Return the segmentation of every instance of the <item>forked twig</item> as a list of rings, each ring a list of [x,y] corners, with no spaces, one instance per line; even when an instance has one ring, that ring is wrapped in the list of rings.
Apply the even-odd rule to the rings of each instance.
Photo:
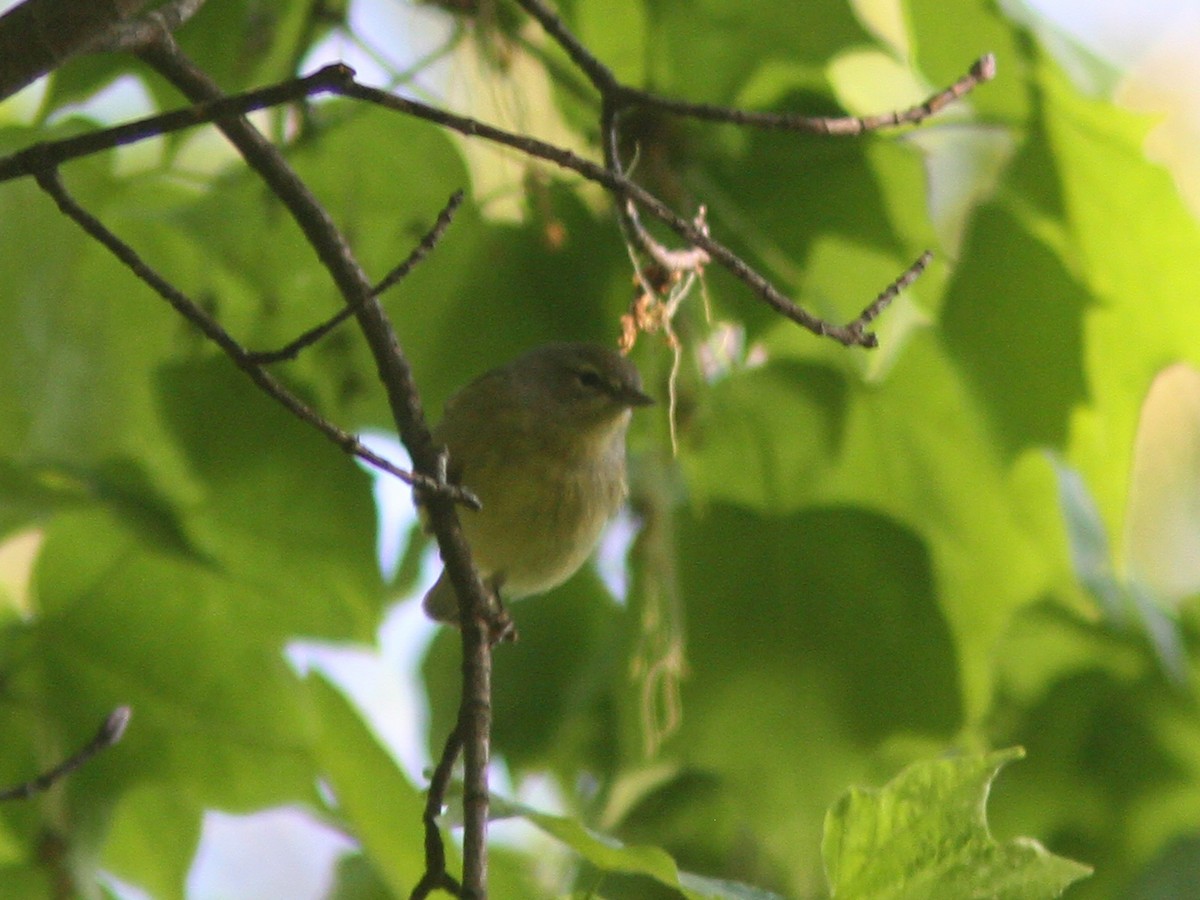
[[[140,257],[138,253],[74,200],[63,183],[55,166],[35,174],[36,182],[55,202],[59,209],[119,260],[137,277],[145,283],[222,350],[265,392],[298,418],[312,426],[344,451],[411,485],[433,493],[440,493],[473,509],[482,508],[479,500],[466,488],[401,469],[364,446],[357,438],[334,425],[301,400],[268,372],[206,311],[171,284]]]
[[[437,821],[443,809],[454,765],[463,747],[463,741],[460,728],[457,724],[449,734],[440,759],[431,777],[423,814],[425,863],[424,874],[411,893],[410,900],[424,900],[433,890],[443,889],[457,896],[461,895],[462,886],[446,870],[445,851],[440,828]]]

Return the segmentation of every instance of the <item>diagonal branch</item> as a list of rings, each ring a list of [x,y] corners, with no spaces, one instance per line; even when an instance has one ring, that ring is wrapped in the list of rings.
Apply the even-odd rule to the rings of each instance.
[[[0,791],[0,801],[28,798],[47,789],[80,768],[102,751],[111,747],[120,741],[129,722],[132,712],[130,706],[120,706],[112,711],[89,742],[73,754],[54,767],[29,781]]]
[[[372,286],[346,241],[316,197],[289,166],[279,151],[244,118],[221,120],[217,126],[288,209],[354,313],[371,352],[399,434],[411,456],[416,471],[438,482],[440,452],[431,439],[413,373],[393,328],[372,291]],[[486,777],[491,734],[491,652],[488,597],[474,565],[452,500],[440,491],[426,497],[424,505],[450,579],[462,606],[463,689],[458,718],[463,730],[465,776],[463,897],[479,900],[487,896],[487,823],[489,802]],[[168,32],[139,55],[193,102],[218,102],[223,96],[218,86],[183,53]]]
[[[397,266],[372,288],[372,297],[378,297],[407,276],[432,250],[444,235],[464,197],[462,189],[454,193],[440,213],[435,224],[404,261]],[[320,325],[308,331],[278,350],[250,354],[251,358],[259,364],[267,364],[296,358],[300,352],[317,342],[355,313],[357,306],[345,306],[335,315]]]
[[[815,117],[789,113],[774,113],[751,111],[706,104],[693,103],[659,96],[647,91],[624,86],[619,87],[619,94],[623,105],[642,105],[673,114],[703,120],[778,130],[784,130],[831,136],[855,136],[892,127],[918,124],[937,113],[981,84],[994,78],[996,73],[995,55],[987,54],[975,61],[967,72],[952,84],[908,109],[867,116]]]

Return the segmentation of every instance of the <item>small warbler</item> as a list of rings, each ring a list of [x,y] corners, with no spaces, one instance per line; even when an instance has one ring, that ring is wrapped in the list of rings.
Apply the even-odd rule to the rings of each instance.
[[[512,599],[548,591],[570,577],[590,555],[604,527],[618,509],[625,495],[625,438],[632,408],[654,403],[642,390],[640,376],[631,362],[604,346],[580,343],[553,343],[538,348],[477,378],[450,399],[432,438],[449,450],[449,479],[472,490],[483,503],[480,511],[460,509],[460,522],[481,576],[492,591]],[[424,610],[433,619],[451,623],[459,621],[458,598],[445,571],[424,598]]]

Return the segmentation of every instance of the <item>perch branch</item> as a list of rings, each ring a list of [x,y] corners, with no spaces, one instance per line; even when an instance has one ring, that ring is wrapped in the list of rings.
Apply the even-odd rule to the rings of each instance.
[[[217,125],[290,212],[353,312],[371,351],[400,436],[410,454],[416,471],[437,480],[439,449],[433,444],[412,371],[392,326],[372,292],[372,286],[344,238],[324,208],[275,147],[244,118],[220,120]],[[487,828],[488,800],[486,776],[491,728],[489,599],[475,568],[452,501],[440,490],[425,497],[424,504],[449,577],[462,605],[463,688],[459,722],[468,724],[463,733],[465,791],[463,897],[480,900],[487,897]],[[219,101],[223,96],[218,86],[181,51],[171,35],[165,32],[141,52],[140,56],[194,103]]]

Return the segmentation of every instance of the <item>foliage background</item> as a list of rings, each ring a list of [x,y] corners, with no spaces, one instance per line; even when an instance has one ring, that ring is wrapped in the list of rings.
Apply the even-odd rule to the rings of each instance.
[[[663,410],[640,418],[631,437],[634,522],[629,596],[618,604],[594,570],[515,610],[523,641],[497,653],[495,746],[517,781],[549,775],[568,815],[629,842],[661,845],[686,869],[803,898],[826,893],[820,851],[824,813],[851,784],[881,784],[914,759],[1023,744],[1028,756],[996,781],[989,807],[997,836],[1028,835],[1097,869],[1069,897],[1182,897],[1200,868],[1200,730],[1196,713],[1197,473],[1200,394],[1198,360],[1195,272],[1200,236],[1168,173],[1144,160],[1145,121],[1075,89],[1044,47],[1064,40],[1041,21],[982,2],[888,4],[718,0],[577,0],[560,4],[567,22],[627,81],[691,100],[818,113],[868,113],[905,105],[952,81],[983,51],[997,54],[1001,77],[920,130],[850,141],[756,132],[646,115],[629,122],[642,180],[680,210],[707,203],[712,229],[812,311],[845,321],[928,246],[937,262],[883,319],[880,351],[849,351],[779,320],[722,271],[708,271],[711,320],[694,294],[680,312],[679,453],[672,457]],[[116,703],[135,708],[128,739],[44,798],[0,807],[0,877],[12,896],[46,896],[65,874],[97,896],[109,873],[158,897],[182,896],[205,810],[248,811],[296,803],[361,840],[329,888],[336,897],[402,896],[420,873],[419,789],[390,761],[338,691],[289,667],[282,648],[293,637],[371,645],[387,605],[414,589],[420,538],[392,581],[379,575],[370,477],[272,405],[25,182],[0,185],[0,386],[0,783],[19,783],[81,744]],[[631,295],[631,267],[604,198],[554,171],[464,144],[428,125],[340,101],[265,121],[293,138],[289,156],[378,275],[400,260],[456,187],[472,186],[450,236],[386,302],[432,411],[470,375],[550,338],[612,340]],[[279,346],[335,309],[332,286],[272,197],[207,138],[188,135],[71,164],[64,175],[95,212],[251,347]],[[505,5],[474,20],[426,7],[458,39],[449,53],[456,107],[585,148],[594,140],[595,107],[563,72],[563,58]],[[211,0],[178,38],[230,92],[289,76],[328,26],[304,3]],[[347,428],[389,427],[365,348],[347,328],[282,369],[289,382]],[[493,896],[674,896],[644,879],[606,875],[538,846],[496,851]],[[13,114],[0,126],[0,153],[94,124],[63,109],[138,66],[123,58],[74,61],[53,78],[32,124]],[[435,747],[444,735],[457,687],[455,640],[440,636],[425,663]],[[648,757],[647,672],[661,672],[660,702],[678,685],[681,722]],[[635,354],[654,391],[664,397],[669,351],[647,336]],[[144,72],[151,95],[170,108],[180,101]],[[1112,74],[1076,51],[1097,85]]]

